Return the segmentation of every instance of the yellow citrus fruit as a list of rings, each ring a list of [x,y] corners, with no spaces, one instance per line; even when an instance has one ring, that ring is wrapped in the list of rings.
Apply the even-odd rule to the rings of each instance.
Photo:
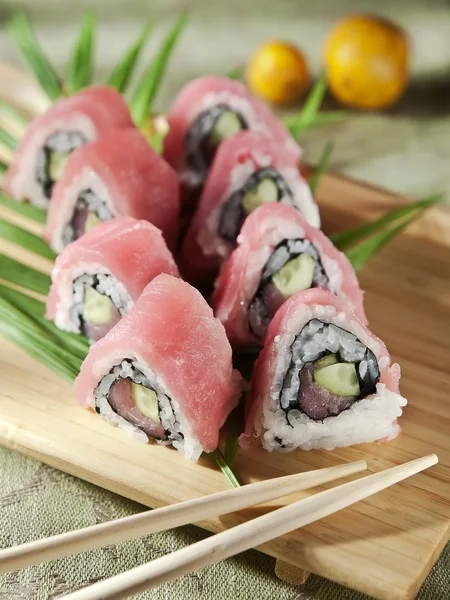
[[[298,48],[291,44],[279,41],[271,41],[259,47],[251,57],[247,65],[246,74],[247,83],[252,91],[271,103],[291,103],[301,98],[308,86],[310,78],[308,66],[305,58]]]
[[[392,22],[378,17],[366,15],[355,15],[346,18],[335,25],[326,41],[325,58],[326,75],[330,89],[337,99],[348,106],[364,109],[376,109],[390,106],[398,99],[406,88],[408,77],[408,43],[405,33]]]

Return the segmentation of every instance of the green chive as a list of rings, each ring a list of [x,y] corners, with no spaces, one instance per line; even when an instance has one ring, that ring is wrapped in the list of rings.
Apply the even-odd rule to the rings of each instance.
[[[77,376],[82,361],[78,359],[65,350],[61,349],[59,345],[53,341],[52,337],[29,317],[23,313],[0,295],[0,333],[9,340],[14,343],[62,377],[71,381]]]
[[[315,194],[319,181],[323,174],[327,171],[330,158],[335,146],[334,142],[329,141],[326,145],[323,153],[319,160],[319,162],[312,176],[309,181],[309,185],[312,193]]]
[[[218,447],[217,449],[209,454],[215,461],[229,481],[231,485],[235,488],[242,487],[237,477],[232,470],[228,463],[227,463]]]
[[[23,128],[27,127],[29,123],[29,119],[15,109],[11,106],[3,102],[0,102],[0,113]]]
[[[230,79],[237,80],[243,80],[244,78],[245,71],[244,67],[240,66],[234,68],[227,73],[227,77]]]
[[[112,86],[122,93],[126,91],[128,85],[144,46],[149,36],[151,28],[151,24],[147,23],[144,27],[139,39],[131,46],[126,54],[123,58],[114,68],[107,81],[108,85]]]
[[[7,208],[32,220],[45,225],[46,219],[46,213],[44,210],[30,204],[20,202],[13,199],[0,192],[0,205],[4,206]]]
[[[443,193],[439,193],[434,195],[427,197],[393,210],[377,220],[349,230],[330,235],[331,241],[341,250],[354,243],[387,226],[392,225],[398,220],[407,218],[412,215],[419,216],[423,210],[439,202],[443,199]]]
[[[16,244],[32,252],[50,260],[54,260],[57,256],[54,252],[43,239],[24,229],[5,220],[0,219],[0,237]]]
[[[95,16],[90,12],[86,12],[84,15],[80,33],[72,52],[69,62],[67,81],[67,90],[70,95],[89,85],[92,81],[93,65],[93,52],[95,29],[96,23]]]
[[[62,87],[54,69],[42,50],[35,36],[30,23],[28,19],[23,11],[16,11],[7,26],[7,29],[18,46],[20,51],[40,84],[42,89],[53,102],[62,95]]]
[[[145,123],[148,116],[151,111],[154,100],[159,90],[160,84],[168,63],[177,41],[187,22],[187,14],[183,13],[178,18],[173,26],[165,38],[155,58],[147,69],[138,83],[132,96],[130,103],[130,108],[134,121],[138,127],[142,127]]]
[[[0,278],[8,282],[44,295],[48,294],[51,282],[50,277],[45,274],[19,262],[5,255],[0,254]]]
[[[11,150],[15,151],[17,147],[18,143],[18,142],[11,134],[4,130],[5,129],[0,128],[0,145],[1,145],[5,146]]]
[[[0,284],[0,295],[22,312],[35,321],[50,334],[59,343],[68,351],[83,361],[89,351],[90,345],[87,339],[80,335],[63,331],[59,329],[52,323],[45,318],[45,305],[44,303],[21,292]]]
[[[414,215],[402,223],[392,228],[374,235],[347,250],[346,253],[347,257],[356,271],[360,270],[370,258],[371,258],[385,245],[408,225],[416,219],[418,215]]]

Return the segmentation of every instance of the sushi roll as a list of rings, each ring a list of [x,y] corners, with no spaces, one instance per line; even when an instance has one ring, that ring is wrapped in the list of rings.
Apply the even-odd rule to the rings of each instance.
[[[292,207],[281,204],[269,204],[257,208],[246,220],[239,236],[239,244],[225,264],[215,284],[213,299],[214,312],[224,325],[231,343],[236,347],[260,347],[264,342],[268,326],[280,306],[295,293],[310,288],[319,288],[330,291],[351,307],[363,323],[367,323],[363,305],[363,296],[355,273],[348,259],[330,241],[321,231],[308,225],[302,215]]]
[[[43,114],[32,121],[20,143],[13,161],[4,178],[4,189],[7,194],[19,201],[27,201],[41,208],[47,208],[55,182],[60,178],[68,157],[72,151],[89,142],[100,138],[114,130],[133,126],[128,107],[123,98],[115,89],[105,86],[93,86],[85,89],[68,98],[60,99]]]
[[[100,224],[74,242],[68,245],[57,259],[51,274],[52,283],[46,306],[46,317],[62,330],[85,335],[90,341],[95,342],[106,334],[130,309],[137,300],[146,286],[153,278],[162,273],[178,276],[178,269],[160,231],[149,222],[126,217],[120,217]]]
[[[149,221],[161,230],[169,245],[173,243],[178,229],[179,203],[179,185],[176,173],[170,166],[147,142],[143,135],[135,127],[116,131],[75,151],[68,159],[63,175],[55,186],[49,208],[44,236],[54,250],[59,253],[71,242],[77,239],[101,221],[105,221],[120,216],[128,216]]]
[[[224,259],[231,254],[244,221],[251,212],[260,205],[277,203],[292,206],[300,212],[312,227],[320,227],[319,212],[308,185],[300,174],[296,163],[290,154],[274,140],[261,133],[249,132],[242,132],[223,142],[218,150],[209,174],[194,217],[184,240],[181,259],[181,269],[185,277],[193,283],[204,283],[211,279]]]
[[[256,362],[247,406],[245,430],[238,442],[245,449],[258,438],[265,449],[289,451],[298,448],[305,450],[316,449],[328,449],[381,440],[390,440],[396,437],[400,430],[397,420],[407,402],[399,393],[400,366],[392,363],[384,343],[365,327],[353,312],[336,296],[325,290],[311,289],[297,294],[286,301],[276,314],[269,327],[264,347]]]
[[[202,451],[211,452],[217,448],[220,428],[239,399],[240,375],[232,369],[231,348],[222,325],[213,315],[212,310],[198,291],[187,283],[170,275],[163,274],[158,276],[149,284],[128,314],[104,337],[93,346],[83,364],[74,385],[75,395],[81,406],[93,409],[109,422],[123,429],[136,441],[147,442],[151,437],[162,443],[170,443],[188,458],[198,459]]]
[[[299,161],[301,154],[301,150],[289,133],[285,126],[261,100],[252,95],[242,83],[224,77],[212,76],[204,76],[189,82],[180,92],[174,102],[168,117],[169,131],[164,141],[164,157],[178,171],[184,188],[195,195],[201,189],[217,149],[223,140],[242,130],[248,129],[265,133],[276,142],[285,153],[289,153],[293,161]]]

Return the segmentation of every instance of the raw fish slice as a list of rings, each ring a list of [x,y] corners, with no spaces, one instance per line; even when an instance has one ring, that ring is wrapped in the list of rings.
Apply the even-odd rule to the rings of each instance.
[[[63,176],[55,186],[49,209],[45,233],[45,237],[56,252],[61,252],[66,245],[87,231],[96,222],[122,216],[128,216],[147,220],[160,229],[169,244],[174,242],[178,228],[179,204],[179,186],[176,173],[148,143],[142,134],[135,127],[116,131],[95,142],[88,144],[77,150],[69,157]]]
[[[74,242],[68,245],[57,259],[51,275],[52,285],[47,301],[47,318],[53,321],[61,329],[77,333],[83,332],[92,340],[96,341],[105,335],[131,307],[138,299],[145,287],[153,278],[163,272],[178,277],[178,269],[160,231],[149,222],[128,217],[120,217],[100,224]],[[106,319],[102,319],[102,312],[95,322],[89,320],[86,314],[89,293],[94,302],[103,302],[103,315],[106,311]],[[103,300],[91,293],[91,288],[104,296]]]
[[[14,161],[6,173],[3,184],[5,192],[17,200],[25,200],[42,208],[47,208],[54,183],[50,180],[46,183],[37,181],[41,171],[46,170],[46,166],[40,163],[48,159],[48,150],[45,150],[46,141],[53,136],[56,144],[70,149],[102,137],[117,129],[132,127],[133,123],[125,100],[115,89],[105,86],[94,86],[85,89],[68,98],[60,99],[41,116],[35,118],[27,129],[15,154]]]
[[[164,273],[155,278],[146,288],[134,307],[109,333],[92,347],[82,366],[74,387],[76,397],[81,406],[94,408],[111,422],[125,429],[136,439],[146,442],[149,435],[112,410],[107,398],[111,389],[119,379],[129,379],[137,386],[136,405],[163,425],[165,434],[159,440],[170,442],[187,457],[197,459],[203,450],[210,452],[217,447],[220,429],[229,413],[237,403],[240,377],[232,368],[231,348],[222,325],[213,315],[211,309],[198,291],[187,283]]]
[[[317,288],[298,293],[288,299],[278,311],[270,324],[264,347],[256,362],[246,409],[246,427],[238,442],[245,448],[258,439],[267,450],[326,449],[395,438],[401,430],[397,422],[407,401],[399,393],[400,366],[391,363],[389,354],[383,342],[375,336],[339,298],[329,292]],[[312,369],[312,376],[303,377],[305,368]]]
[[[257,132],[245,131],[236,134],[222,143],[217,152],[192,222],[187,233],[183,246],[181,260],[181,270],[186,278],[193,283],[208,283],[221,264],[230,255],[236,244],[236,239],[243,223],[250,211],[263,202],[285,204],[293,206],[302,214],[308,223],[314,227],[320,227],[319,212],[308,185],[299,172],[295,157],[275,140]],[[257,194],[261,185],[269,185],[269,196],[264,199]]]
[[[275,203],[262,206],[253,211],[245,222],[239,237],[239,244],[225,264],[216,282],[213,303],[214,314],[223,322],[232,346],[243,347],[259,346],[263,344],[268,323],[278,308],[296,289],[285,295],[278,293],[274,307],[268,306],[268,294],[277,292],[272,278],[295,255],[289,255],[287,248],[294,249],[298,247],[296,253],[316,257],[310,284],[304,282],[306,287],[318,287],[331,291],[352,308],[363,323],[367,323],[363,305],[363,295],[353,268],[344,254],[339,251],[321,231],[308,225],[302,216],[293,207]],[[284,251],[287,258],[272,269],[273,274],[264,278],[264,274],[270,262],[275,263],[277,250],[278,256]],[[261,323],[256,326],[259,311]]]

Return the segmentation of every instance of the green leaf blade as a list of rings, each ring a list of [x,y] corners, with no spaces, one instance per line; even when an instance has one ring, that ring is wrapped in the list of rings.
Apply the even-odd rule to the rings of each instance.
[[[30,204],[25,203],[17,201],[11,198],[0,192],[0,205],[4,206],[10,210],[22,215],[38,223],[45,224],[46,220],[46,213],[44,210]]]
[[[144,27],[139,39],[131,46],[126,54],[123,58],[114,68],[107,80],[107,84],[115,88],[121,93],[125,92],[143,49],[148,39],[152,27],[150,23],[147,23]]]
[[[50,248],[46,242],[39,237],[21,228],[20,227],[0,218],[0,237],[16,244],[27,250],[50,260],[54,260],[56,256],[55,252]]]
[[[292,135],[296,138],[313,122],[319,110],[327,91],[327,82],[323,72],[314,85],[305,102],[298,116],[288,118],[286,121],[288,128]]]
[[[14,122],[21,127],[25,129],[29,123],[29,119],[22,114],[10,105],[0,101],[0,114]]]
[[[2,145],[11,150],[14,151],[16,150],[18,144],[18,140],[13,137],[10,133],[6,131],[2,128],[0,128],[0,145]]]
[[[213,458],[224,474],[227,478],[231,485],[235,488],[242,487],[237,477],[229,465],[226,461],[218,447],[217,449],[209,454]]]
[[[139,127],[143,127],[148,116],[151,111],[154,100],[158,92],[165,71],[176,44],[188,20],[187,13],[182,13],[178,18],[171,29],[166,36],[155,58],[147,69],[138,83],[132,96],[130,104],[130,108],[135,124]]]
[[[93,54],[96,20],[94,14],[88,11],[84,15],[80,33],[72,52],[69,62],[67,81],[67,89],[69,94],[73,94],[87,86],[92,82],[93,66]]]
[[[62,95],[62,87],[55,71],[39,44],[32,29],[30,22],[23,11],[17,11],[13,15],[10,21],[7,25],[7,30],[16,43],[22,55],[37,79],[42,89],[53,102]]]
[[[0,254],[0,278],[8,282],[43,295],[47,295],[50,288],[51,281],[49,276],[17,261],[5,255]]]
[[[329,163],[330,158],[335,146],[335,142],[329,141],[326,145],[324,151],[321,156],[318,163],[313,175],[310,179],[309,184],[312,194],[314,195],[317,189],[320,180],[323,174],[327,171]]]

